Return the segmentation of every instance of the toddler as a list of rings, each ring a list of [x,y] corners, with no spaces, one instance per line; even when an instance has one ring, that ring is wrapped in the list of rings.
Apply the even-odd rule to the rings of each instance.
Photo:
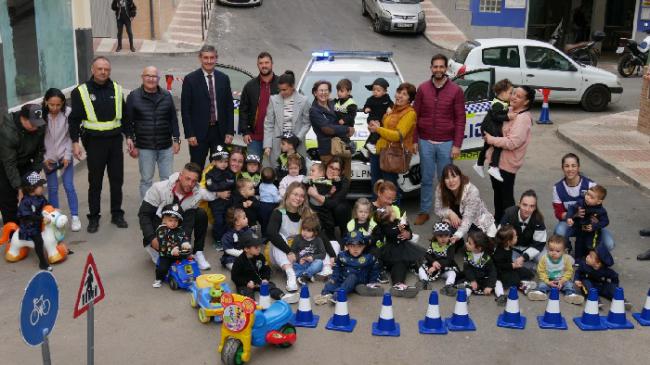
[[[607,194],[607,190],[600,185],[595,185],[588,189],[584,197],[579,199],[575,204],[569,207],[567,214],[567,225],[572,227],[576,235],[575,244],[575,256],[576,260],[586,257],[589,250],[594,248],[601,240],[601,230],[609,224],[608,214],[602,204]],[[578,213],[580,209],[584,209],[584,214],[580,216]]]
[[[314,300],[315,304],[320,305],[330,302],[335,303],[337,299],[333,296],[339,289],[343,289],[348,293],[355,291],[360,295],[365,296],[383,296],[383,291],[378,282],[380,267],[379,263],[373,255],[363,253],[364,249],[368,242],[368,238],[362,233],[358,231],[354,231],[345,236],[345,240],[346,250],[342,250],[337,256],[333,272],[320,294]]]
[[[277,138],[281,138],[280,147],[281,152],[276,161],[277,165],[276,169],[278,180],[281,180],[289,173],[288,168],[288,162],[289,156],[294,155],[299,156],[300,164],[299,174],[304,175],[305,162],[303,157],[298,154],[297,149],[300,141],[296,135],[289,131],[290,132],[285,132]]]
[[[301,285],[305,285],[309,282],[314,282],[314,275],[320,272],[323,268],[323,260],[325,257],[325,247],[322,239],[318,236],[320,229],[320,224],[316,216],[310,216],[303,219],[301,223],[301,233],[295,236],[290,250],[296,255],[296,262],[292,263],[298,281]]]
[[[338,124],[354,128],[358,106],[351,96],[352,86],[352,82],[348,79],[341,79],[336,86],[338,99],[335,100],[334,108],[338,119],[339,119]],[[340,137],[349,147],[350,153],[354,153],[356,148],[355,144],[347,137]]]
[[[215,247],[221,248],[220,240],[224,233],[225,229],[225,214],[227,209],[232,203],[232,191],[235,186],[235,175],[229,168],[229,153],[223,146],[217,146],[216,150],[210,157],[212,167],[205,175],[205,183],[207,191],[216,192],[216,199],[208,203],[214,219],[212,230],[213,238],[215,242]]]
[[[302,158],[296,154],[292,154],[287,157],[287,170],[288,174],[281,179],[279,186],[279,192],[281,197],[285,197],[284,196],[288,187],[291,183],[296,182],[303,183],[305,176],[301,174],[302,166]]]
[[[230,207],[226,213],[226,222],[229,228],[224,234],[221,240],[223,246],[224,252],[221,258],[221,265],[231,271],[234,262],[243,252],[239,244],[242,238],[245,236],[253,233],[248,224],[248,219],[244,210],[240,208]]]
[[[241,239],[239,243],[242,248],[243,253],[236,258],[232,267],[232,280],[235,284],[237,293],[247,296],[253,299],[256,291],[259,291],[262,283],[268,283],[270,297],[276,300],[282,300],[288,303],[296,303],[299,299],[299,293],[285,293],[270,281],[271,269],[266,263],[265,257],[261,252],[261,247],[263,244],[263,240],[253,235],[247,235]]]
[[[441,294],[449,296],[456,296],[456,290],[454,286],[459,269],[454,259],[455,250],[454,245],[450,243],[451,233],[450,225],[446,222],[442,221],[434,224],[433,229],[433,235],[430,246],[425,255],[425,260],[418,270],[418,275],[422,289],[427,289],[428,283],[436,280],[441,276],[445,281],[445,285],[440,291]]]
[[[44,218],[42,214],[43,208],[49,203],[43,195],[44,190],[43,185],[47,182],[40,175],[38,171],[32,171],[24,175],[21,188],[23,195],[17,209],[17,216],[19,223],[19,239],[28,241],[31,240],[34,244],[34,249],[37,255],[39,262],[39,269],[44,270],[53,271],[50,265],[44,249],[44,244],[42,236],[42,224],[50,222],[44,222]],[[7,194],[6,190],[3,194]]]
[[[236,183],[236,191],[233,195],[232,204],[233,207],[243,209],[248,219],[248,226],[256,228],[258,221],[258,213],[260,204],[255,195],[255,187],[254,182],[246,178],[239,178]]]
[[[473,293],[478,294],[491,295],[495,287],[497,279],[497,272],[493,261],[489,254],[492,250],[490,241],[487,235],[479,230],[473,230],[468,233],[468,238],[466,244],[466,254],[464,260],[463,273],[466,279],[469,283],[466,289],[468,297]]]
[[[491,103],[491,107],[488,111],[481,125],[481,131],[483,134],[488,133],[493,136],[498,137],[503,137],[502,128],[504,122],[509,120],[509,102],[513,87],[512,83],[507,79],[503,79],[495,84],[493,89],[496,96]],[[488,174],[497,180],[502,182],[503,180],[498,167],[502,149],[492,145],[493,149]],[[487,150],[492,146],[485,142],[482,149],[479,153],[477,162],[473,167],[479,176],[484,177],[483,167]]]
[[[513,260],[513,248],[516,244],[518,239],[517,233],[514,227],[508,224],[504,224],[498,230],[495,237],[496,243],[496,247],[492,256],[497,272],[497,281],[495,287],[495,291],[496,301],[499,306],[506,306],[507,298],[503,289],[508,289],[513,286],[519,288],[527,294],[530,290],[535,288],[534,276],[534,272],[524,266],[520,260]]]
[[[155,236],[159,244],[159,257],[155,272],[155,282],[151,285],[155,288],[160,288],[172,264],[181,258],[191,255],[192,249],[189,238],[181,225],[183,218],[183,211],[179,204],[175,203],[166,205],[162,209],[161,215],[162,217],[162,222],[155,232]]]
[[[323,196],[329,196],[333,185],[332,180],[325,178],[325,166],[321,163],[313,163],[310,168],[310,175],[303,180],[303,183],[309,187],[313,186],[317,188],[318,193]],[[322,206],[323,204],[317,201],[317,200],[310,196],[309,201],[312,206]]]
[[[369,237],[376,224],[370,217],[372,208],[372,203],[366,198],[359,198],[355,203],[352,212],[352,218],[347,224],[347,229],[348,233],[355,231],[361,232],[364,236]]]
[[[586,257],[577,261],[577,268],[575,272],[574,283],[576,287],[582,290],[584,295],[588,295],[589,289],[596,288],[600,297],[612,300],[616,289],[619,285],[619,278],[618,273],[611,268],[614,263],[613,257],[605,245],[601,243],[594,248],[590,248]],[[628,311],[631,307],[631,304],[626,299],[624,305]]]
[[[565,253],[565,241],[563,236],[554,235],[549,238],[546,248],[547,254],[540,258],[537,268],[537,272],[539,279],[539,283],[537,289],[529,292],[527,297],[531,300],[547,300],[547,295],[551,288],[556,288],[564,294],[564,300],[569,303],[579,305],[584,302],[584,297],[577,294],[572,279],[574,275],[573,260],[570,255]]]
[[[261,160],[259,156],[254,154],[249,154],[251,155],[247,155],[245,162],[245,171],[241,172],[241,177],[246,178],[252,181],[256,190],[257,190],[261,180],[260,168],[261,166]]]
[[[264,167],[261,172],[261,181],[259,185],[259,197],[260,205],[258,213],[258,217],[260,224],[262,236],[266,236],[268,222],[273,211],[278,205],[281,199],[281,198],[278,188],[275,184],[275,170],[270,167]]]
[[[368,114],[367,122],[378,121],[381,125],[384,115],[393,107],[393,102],[387,93],[388,91],[389,83],[383,78],[377,78],[372,84],[366,85],[366,89],[372,92],[372,95],[367,99],[363,108],[364,113]],[[370,134],[366,142],[365,147],[371,154],[376,154],[376,144],[379,139],[379,134],[375,132]]]

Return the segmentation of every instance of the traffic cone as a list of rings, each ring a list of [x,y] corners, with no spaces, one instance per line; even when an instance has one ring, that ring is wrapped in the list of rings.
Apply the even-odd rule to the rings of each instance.
[[[383,297],[382,306],[378,321],[372,323],[372,336],[389,336],[396,337],[400,336],[400,327],[399,323],[396,323],[394,319],[392,305],[392,301],[390,293],[385,293]]]
[[[330,330],[346,332],[352,332],[356,325],[357,321],[349,316],[346,293],[344,289],[339,289],[337,293],[337,299],[335,307],[335,312],[326,325],[326,329]]]
[[[446,318],[445,323],[450,331],[475,331],[476,327],[473,321],[470,317],[468,312],[467,301],[467,294],[465,290],[458,290],[457,294],[457,298],[455,306],[454,311],[451,317]]]
[[[440,316],[438,294],[434,289],[430,294],[429,298],[429,302],[426,314],[424,320],[418,321],[418,326],[420,334],[447,334],[448,332],[446,327]]]
[[[649,289],[643,310],[639,313],[633,313],[632,315],[637,321],[640,325],[645,326],[650,326],[650,289]]]
[[[560,311],[559,296],[559,290],[556,288],[551,288],[551,289],[545,313],[541,316],[537,316],[538,325],[542,329],[550,329],[567,330],[568,328],[565,318],[561,315]]]
[[[609,329],[633,329],[634,325],[626,318],[624,303],[624,291],[622,287],[617,287],[613,298],[610,305],[610,310],[607,316],[603,318],[605,323]]]
[[[573,318],[574,323],[583,331],[597,331],[606,330],[607,328],[603,318],[598,315],[598,290],[592,287],[589,291],[587,300],[582,316]]]
[[[522,316],[520,312],[519,304],[518,299],[518,293],[517,288],[513,286],[510,288],[508,297],[506,307],[504,311],[498,318],[497,322],[497,326],[506,328],[517,329],[524,329],[526,324],[526,317]]]
[[[269,289],[269,286],[267,282],[263,282],[260,286],[260,291],[258,304],[260,309],[264,310],[265,309],[269,308],[271,301]]]
[[[315,328],[318,324],[319,320],[319,316],[313,314],[311,306],[309,290],[307,285],[303,285],[301,289],[300,297],[297,310],[290,320],[290,323],[297,327],[302,327]]]
[[[541,111],[540,116],[537,122],[539,124],[553,124],[553,123],[550,119],[549,103],[548,102],[550,94],[550,90],[548,89],[544,89],[542,90],[543,98],[543,102]]]

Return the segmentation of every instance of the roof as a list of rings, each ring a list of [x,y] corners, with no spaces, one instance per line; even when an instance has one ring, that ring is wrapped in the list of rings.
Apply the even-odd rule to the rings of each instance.
[[[338,56],[333,61],[325,60],[314,60],[309,72],[376,72],[397,73],[397,70],[393,67],[392,62],[383,61],[372,58],[349,58]]]
[[[491,38],[487,39],[475,39],[475,41],[480,43],[482,47],[494,47],[499,46],[518,45],[531,46],[554,47],[548,43],[536,40],[529,39],[515,38]]]

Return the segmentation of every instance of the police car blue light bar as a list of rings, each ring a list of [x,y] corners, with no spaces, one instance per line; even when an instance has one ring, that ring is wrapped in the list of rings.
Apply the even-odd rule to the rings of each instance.
[[[383,51],[333,51],[325,50],[323,51],[318,51],[312,52],[312,57],[317,58],[327,58],[339,56],[346,57],[370,57],[385,58],[389,58],[393,56],[393,52]]]

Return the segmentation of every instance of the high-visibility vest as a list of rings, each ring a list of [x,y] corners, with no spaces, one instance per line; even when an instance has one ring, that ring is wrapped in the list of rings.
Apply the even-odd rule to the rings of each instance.
[[[113,120],[105,121],[98,121],[95,112],[94,107],[90,98],[90,97],[86,83],[82,84],[78,87],[84,109],[86,113],[86,119],[82,120],[82,125],[85,129],[97,131],[107,131],[122,127],[121,126],[123,94],[122,87],[115,82],[113,82],[115,106],[115,117]]]

